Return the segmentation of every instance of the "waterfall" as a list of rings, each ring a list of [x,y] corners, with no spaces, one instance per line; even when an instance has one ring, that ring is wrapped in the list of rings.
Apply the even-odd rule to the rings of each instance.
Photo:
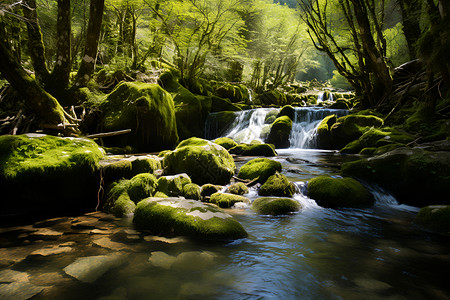
[[[266,118],[269,113],[275,117],[280,109],[272,108],[259,108],[239,112],[235,112],[236,118],[227,129],[218,132],[214,121],[217,114],[210,114],[205,125],[205,135],[207,139],[213,139],[219,137],[219,135],[229,137],[240,143],[249,143],[255,140],[263,142],[265,138],[268,134],[270,129],[270,124],[265,124]],[[330,109],[319,107],[297,107],[295,111],[292,130],[290,136],[290,148],[306,148],[311,149],[316,147],[316,136],[317,128],[322,119],[329,115],[334,114],[339,117],[348,114],[348,110],[338,109]]]
[[[317,128],[320,122],[327,116],[334,114],[338,117],[343,116],[348,114],[348,110],[336,109],[331,109],[316,107],[301,107],[295,109],[295,117],[293,121],[293,125],[290,137],[289,139],[290,143],[290,148],[296,148],[307,149],[316,148],[316,138]]]

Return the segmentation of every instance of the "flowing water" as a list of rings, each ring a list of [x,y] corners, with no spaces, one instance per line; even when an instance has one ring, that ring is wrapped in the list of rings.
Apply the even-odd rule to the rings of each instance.
[[[449,299],[448,272],[450,268],[450,237],[431,233],[418,227],[412,222],[419,209],[399,204],[389,193],[374,185],[368,185],[376,200],[374,207],[366,209],[329,209],[320,207],[307,197],[306,182],[311,178],[321,175],[339,176],[339,164],[359,158],[358,156],[342,155],[336,152],[308,149],[279,149],[276,159],[281,162],[284,174],[298,186],[294,198],[302,204],[300,212],[290,215],[273,217],[257,215],[247,206],[227,209],[243,226],[249,234],[248,238],[226,243],[216,243],[178,238],[163,238],[133,231],[131,219],[109,220],[97,229],[83,225],[73,230],[73,219],[65,219],[47,228],[50,238],[31,238],[30,227],[0,230],[0,299],[26,299],[17,295],[33,295],[32,290],[39,289],[33,299],[420,299]],[[80,258],[89,260],[83,267],[77,267],[84,273],[84,280],[78,280],[68,275]],[[48,249],[62,250],[60,254],[45,256],[35,254]],[[236,163],[238,168],[254,157],[238,157]],[[259,196],[253,188],[246,196],[252,200]],[[54,235],[66,225],[70,228],[61,235]],[[15,297],[11,297],[13,289],[17,289]]]

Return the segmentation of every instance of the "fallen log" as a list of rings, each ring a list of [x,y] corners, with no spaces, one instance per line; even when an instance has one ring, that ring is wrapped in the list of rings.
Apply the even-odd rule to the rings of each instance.
[[[88,135],[85,137],[90,138],[101,138],[115,136],[129,133],[133,130],[129,129],[125,129],[125,130],[114,131],[112,132],[100,133]]]

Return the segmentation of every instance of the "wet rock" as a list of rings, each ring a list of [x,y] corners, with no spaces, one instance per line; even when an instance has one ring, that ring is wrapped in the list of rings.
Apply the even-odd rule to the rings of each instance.
[[[29,238],[32,239],[39,240],[37,239],[46,240],[56,240],[60,238],[63,234],[63,232],[61,232],[46,228],[42,228],[37,231],[30,234],[29,233]]]
[[[288,197],[292,197],[295,192],[295,188],[294,184],[289,181],[285,175],[276,172],[274,175],[270,176],[264,184],[259,188],[258,194],[262,196],[273,196]]]
[[[211,195],[210,202],[211,203],[215,204],[222,208],[229,208],[233,206],[237,203],[243,202],[242,203],[250,204],[250,200],[248,198],[238,195],[234,194],[222,193],[215,193]]]
[[[193,200],[188,200],[177,198],[149,198],[138,203],[134,217],[133,222],[138,229],[144,229],[149,230],[154,234],[168,236],[189,236],[203,239],[220,240],[229,240],[247,237],[247,234],[242,225],[222,210],[216,207]]]
[[[259,198],[255,200],[252,204],[252,209],[258,213],[264,215],[283,215],[295,212],[300,210],[301,206],[299,202],[293,199],[285,198],[270,198],[262,197],[264,198]]]
[[[129,251],[133,249],[126,245],[125,244],[112,241],[109,237],[102,237],[104,238],[97,239],[92,242],[93,244],[99,247],[108,249],[116,251],[122,251],[126,250]]]
[[[3,283],[22,282],[28,281],[29,279],[29,274],[25,272],[21,272],[9,269],[4,270],[0,271],[0,282]]]
[[[3,299],[15,299],[13,300],[29,299],[41,293],[45,287],[37,286],[29,282],[14,282],[7,284],[0,284],[0,298]]]
[[[272,157],[277,155],[277,154],[273,145],[269,144],[241,144],[229,149],[229,153],[242,156],[261,156]]]
[[[270,176],[274,175],[277,171],[281,172],[282,168],[281,163],[277,161],[266,158],[258,158],[251,160],[242,166],[238,173],[238,177],[242,179],[252,180],[258,178],[258,183],[264,183]]]
[[[33,224],[33,227],[37,228],[41,228],[53,226],[53,225],[58,224],[67,220],[67,218],[65,217],[60,217],[56,218],[53,218],[45,220],[39,221]]]
[[[414,221],[417,224],[433,231],[444,233],[450,233],[450,205],[430,205],[432,206],[423,207],[419,212],[416,217]]]
[[[206,267],[214,261],[216,255],[211,252],[205,251],[192,251],[180,253],[179,255],[175,256],[168,255],[167,253],[160,251],[156,251],[151,254],[148,260],[153,266],[158,267],[165,269],[172,269],[170,268],[187,270],[198,269],[202,269]]]
[[[119,266],[125,261],[126,256],[119,254],[113,254],[109,255],[101,255],[97,256],[81,257],[71,264],[64,268],[64,272],[69,275],[80,281],[88,283],[93,283],[98,279],[104,274],[111,269]]]
[[[171,176],[163,176],[158,179],[157,184],[157,191],[161,192],[168,196],[172,196],[177,197],[183,195],[183,187],[188,184],[192,183],[190,178],[187,174],[183,173],[184,174],[179,174]]]
[[[267,139],[267,142],[275,145],[276,148],[288,148],[290,145],[289,137],[292,129],[293,123],[291,119],[285,115],[284,116],[278,117],[275,121],[270,128],[270,132]]]
[[[249,191],[248,187],[243,183],[242,182],[238,182],[231,185],[227,188],[227,192],[228,192],[232,194],[241,195],[247,194]]]
[[[72,250],[73,252],[73,248],[69,247],[52,246],[54,247],[50,247],[39,249],[34,251],[29,255],[34,256],[40,256],[44,257],[62,254],[71,252]]]

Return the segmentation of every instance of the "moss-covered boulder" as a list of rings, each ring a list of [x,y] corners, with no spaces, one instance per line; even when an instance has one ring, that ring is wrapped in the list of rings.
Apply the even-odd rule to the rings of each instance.
[[[119,156],[109,157],[100,161],[100,166],[103,172],[104,179],[106,183],[110,183],[117,180],[122,179],[129,179],[138,174],[143,173],[149,173],[154,174],[158,170],[162,169],[161,163],[161,159],[155,156],[147,155],[141,156],[135,156],[127,157]]]
[[[217,205],[222,208],[229,208],[233,206],[237,203],[241,202],[246,204],[250,204],[250,200],[247,198],[239,195],[226,193],[215,193],[213,194],[212,194],[209,202]]]
[[[226,137],[222,137],[215,140],[214,139],[214,143],[215,143],[223,147],[228,150],[238,145],[233,139]]]
[[[292,197],[295,192],[295,188],[294,184],[289,181],[285,175],[276,172],[275,174],[269,177],[263,185],[259,188],[258,194],[262,196],[271,196],[288,197]]]
[[[284,215],[295,212],[300,210],[301,206],[299,202],[293,199],[287,198],[278,198],[262,197],[264,198],[259,198],[255,200],[252,204],[252,209],[258,213],[264,215]]]
[[[101,123],[105,131],[114,131],[128,129],[132,129],[131,133],[110,137],[104,140],[106,146],[111,146],[124,147],[130,145],[138,151],[145,152],[157,151],[172,148],[176,145],[178,138],[176,123],[174,103],[171,95],[156,84],[151,84],[135,82],[124,82],[116,87],[106,98],[100,107],[103,113],[103,117]]]
[[[289,104],[287,98],[285,94],[277,90],[270,90],[258,95],[257,96],[255,100],[260,103],[264,105],[275,105],[280,107]]]
[[[276,109],[272,109],[267,113],[265,117],[264,124],[272,124],[276,119],[279,113],[279,110]]]
[[[257,178],[259,183],[264,183],[269,177],[273,175],[277,172],[281,172],[282,168],[281,163],[267,158],[257,158],[250,161],[243,165],[239,171],[238,177],[242,179],[253,180]]]
[[[208,197],[215,193],[221,191],[223,187],[219,185],[209,184],[205,184],[201,186],[201,195],[204,199],[204,197]]]
[[[212,113],[224,111],[239,111],[243,110],[236,104],[233,104],[230,100],[223,98],[215,96],[199,96],[200,102],[201,100],[203,114],[207,114]]]
[[[289,138],[292,128],[293,123],[291,119],[287,116],[282,116],[277,118],[273,124],[271,125],[270,132],[266,141],[269,143],[274,144],[276,148],[288,148],[290,145]]]
[[[294,120],[295,116],[295,109],[291,105],[287,105],[283,107],[282,108],[277,116],[277,118],[279,117],[286,116],[290,118],[292,120]]]
[[[0,136],[0,189],[1,193],[0,200],[1,211],[0,215],[11,216],[31,213],[35,216],[42,213],[53,215],[60,213],[76,213],[95,209],[97,202],[97,194],[100,183],[99,168],[99,162],[104,156],[104,151],[92,140],[80,138],[65,138],[36,134],[28,134],[12,136]]]
[[[310,180],[308,183],[308,196],[316,201],[320,206],[330,208],[348,207],[352,208],[363,207],[369,207],[374,204],[374,200],[373,196],[361,183],[354,179],[349,177],[341,178],[334,178],[327,176],[320,176]]]
[[[334,147],[332,147],[331,138],[331,127],[336,123],[337,119],[336,115],[334,114],[333,114],[326,117],[320,122],[318,127],[317,128],[317,133],[318,147],[321,149],[330,149]]]
[[[233,158],[224,147],[208,141],[204,140],[206,144],[202,145],[187,145],[190,143],[183,144],[165,156],[163,162],[165,175],[171,175],[183,173],[188,174],[192,181],[198,184],[212,183],[215,184],[227,184],[234,174],[235,168],[235,164]]]
[[[229,153],[242,156],[264,156],[268,157],[277,156],[277,154],[275,150],[273,145],[269,144],[240,144],[228,149]]]
[[[161,176],[157,181],[157,191],[161,192],[169,196],[175,196],[173,197],[183,196],[184,186],[191,183],[191,179],[190,178],[187,174],[183,173],[184,174],[179,174],[171,176]]]
[[[228,192],[232,194],[241,195],[247,194],[249,191],[248,187],[243,183],[242,182],[238,182],[231,185],[227,188],[227,192]]]
[[[436,149],[438,151],[431,151],[419,148],[408,148],[404,147],[393,150],[377,156],[343,164],[341,170],[344,175],[351,176],[359,178],[376,183],[392,192],[399,202],[419,207],[422,207],[434,204],[436,199],[441,199],[443,204],[450,204],[448,197],[441,196],[450,194],[450,185],[448,184],[450,179],[450,152]]]
[[[428,229],[434,231],[447,234],[450,233],[450,205],[432,205],[421,208],[414,221],[415,223]]]
[[[222,112],[213,113],[209,114],[206,120],[205,125],[205,137],[208,139],[214,139],[226,135],[230,127],[236,119],[236,114],[232,111],[220,111]]]
[[[150,230],[154,235],[171,236],[188,236],[201,239],[214,240],[230,240],[248,237],[247,233],[240,223],[227,214],[222,210],[216,207],[194,200],[188,200],[177,198],[147,198],[138,203],[134,216],[133,221],[136,228],[142,230]]]
[[[127,193],[122,193],[119,197],[115,202],[113,207],[112,212],[116,217],[123,217],[128,216],[134,213],[136,206],[135,202],[132,201]]]
[[[201,195],[201,190],[200,186],[194,183],[189,183],[183,186],[183,194],[186,199],[201,200],[202,196]]]
[[[375,148],[395,144],[397,145],[402,144],[406,144],[413,141],[415,139],[410,135],[399,131],[399,130],[392,128],[387,127],[379,129],[375,128],[371,128],[367,131],[358,139],[347,144],[341,151],[342,153],[355,154],[360,152],[365,148]]]
[[[162,87],[172,95],[175,108],[175,112],[177,131],[180,139],[186,139],[195,136],[203,136],[204,122],[202,115],[202,104],[199,98],[179,83],[169,70],[161,75],[159,81]]]
[[[156,192],[157,180],[155,176],[151,174],[147,173],[143,173],[137,175],[130,179],[129,185],[127,191],[130,199],[136,203],[145,198],[152,196]]]

